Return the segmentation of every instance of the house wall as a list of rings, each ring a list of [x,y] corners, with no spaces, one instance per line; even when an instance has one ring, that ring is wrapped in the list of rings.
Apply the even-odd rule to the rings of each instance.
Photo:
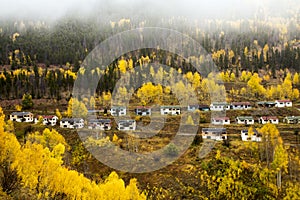
[[[238,125],[239,124],[248,124],[246,125],[254,124],[254,119],[252,120],[247,120],[247,119],[243,121],[239,120],[241,119],[236,119]]]
[[[128,126],[124,126],[124,124],[122,123],[118,123],[118,128],[117,126],[118,130],[130,131],[128,130],[135,130],[136,128],[136,123],[134,122],[129,125]]]
[[[202,130],[202,138],[205,139],[210,139],[219,141],[226,140],[227,138],[227,134],[218,133],[214,132],[203,132]]]
[[[121,109],[113,108],[109,111],[111,111],[111,115],[114,116],[125,116],[126,114],[126,109],[125,108]],[[118,114],[117,112],[118,109]]]
[[[171,115],[179,115],[180,113],[180,109],[176,108],[175,109],[169,108],[161,108],[161,115],[166,115],[170,114]]]
[[[229,125],[230,124],[230,120],[225,120],[227,121],[223,120],[217,120],[213,119],[212,122],[212,124],[217,125]]]
[[[229,110],[230,108],[230,106],[228,105],[216,105],[212,104],[211,106],[210,104],[210,110],[215,111],[220,111]]]

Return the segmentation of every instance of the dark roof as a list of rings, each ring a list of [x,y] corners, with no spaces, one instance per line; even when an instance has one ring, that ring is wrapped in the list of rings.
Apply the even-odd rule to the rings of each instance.
[[[14,112],[10,114],[12,115],[23,116],[24,115],[33,114],[30,112]]]
[[[87,122],[92,123],[111,123],[111,120],[109,119],[91,119]]]
[[[300,116],[287,116],[284,118],[291,120],[296,119],[300,119]]]
[[[199,105],[199,108],[209,108],[209,105]]]
[[[273,102],[268,102],[260,101],[262,102],[257,102],[257,104],[268,105],[275,105],[277,103]]]
[[[230,120],[230,118],[228,117],[214,117],[211,119],[218,120]]]
[[[75,122],[79,122],[79,121],[84,119],[81,118],[62,118],[61,121]]]
[[[226,128],[202,128],[202,131],[205,132],[226,132]]]
[[[239,117],[235,117],[239,119],[245,119],[243,120],[248,119],[254,120],[252,119],[255,119],[251,116],[237,116]]]
[[[126,107],[124,106],[112,106],[111,109],[126,109]]]

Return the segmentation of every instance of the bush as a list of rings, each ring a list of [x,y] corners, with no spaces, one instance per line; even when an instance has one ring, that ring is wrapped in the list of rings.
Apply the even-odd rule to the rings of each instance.
[[[171,143],[168,145],[167,146],[164,152],[164,153],[169,156],[177,156],[178,154],[178,149],[176,145],[172,143]]]

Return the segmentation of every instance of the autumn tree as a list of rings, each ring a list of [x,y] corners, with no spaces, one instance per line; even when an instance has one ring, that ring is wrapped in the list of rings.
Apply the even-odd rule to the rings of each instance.
[[[286,98],[292,98],[293,94],[293,90],[292,81],[291,74],[288,72],[282,84],[283,97],[284,96]]]
[[[160,84],[156,85],[154,85],[150,82],[143,84],[143,86],[142,87],[138,89],[137,93],[137,97],[140,99],[142,104],[145,105],[150,104],[148,103],[153,103],[160,102],[162,97],[163,91],[163,89],[161,85]]]
[[[31,109],[33,106],[34,105],[32,100],[32,96],[29,94],[24,94],[22,100],[22,108],[25,109]]]
[[[299,80],[299,74],[296,72],[293,77],[293,83],[294,85],[298,85],[300,83]]]
[[[59,120],[63,119],[62,118],[62,116],[59,110],[60,109],[56,109],[56,112],[55,113]]]
[[[68,107],[66,112],[65,113],[66,116],[71,117],[86,117],[88,112],[88,111],[84,103],[82,102],[81,102],[75,98],[71,98],[68,103]]]
[[[264,87],[261,84],[262,79],[259,77],[257,73],[254,73],[251,77],[247,83],[247,87],[249,88],[249,93],[250,91],[252,95],[257,96],[262,96],[264,95],[266,91]]]

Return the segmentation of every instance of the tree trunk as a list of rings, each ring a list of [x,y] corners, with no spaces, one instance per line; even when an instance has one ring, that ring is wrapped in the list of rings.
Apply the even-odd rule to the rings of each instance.
[[[281,168],[277,173],[277,187],[280,188],[281,188]]]

